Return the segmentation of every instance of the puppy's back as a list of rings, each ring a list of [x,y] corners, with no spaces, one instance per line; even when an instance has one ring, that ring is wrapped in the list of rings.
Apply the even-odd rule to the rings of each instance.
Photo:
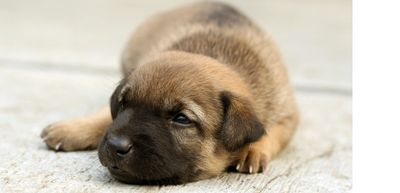
[[[123,71],[125,75],[135,68],[135,66],[156,54],[162,51],[169,49],[174,45],[179,44],[178,41],[193,34],[197,33],[206,32],[211,34],[219,31],[232,30],[237,30],[242,27],[245,29],[252,25],[250,20],[234,8],[226,4],[215,2],[201,2],[182,7],[154,15],[146,20],[143,24],[138,27],[128,43],[122,57]]]

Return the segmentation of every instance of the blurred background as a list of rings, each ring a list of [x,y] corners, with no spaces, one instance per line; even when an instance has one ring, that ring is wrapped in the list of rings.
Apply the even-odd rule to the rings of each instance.
[[[121,0],[70,0],[54,1],[50,0],[30,1],[17,0],[7,1],[2,0],[0,6],[0,60],[15,65],[34,63],[38,65],[45,63],[56,67],[62,65],[91,67],[98,69],[116,71],[121,51],[124,44],[137,25],[150,15],[156,12],[172,8],[185,3],[194,2],[189,0],[173,0],[143,1]],[[351,88],[351,0],[301,0],[294,2],[290,0],[271,1],[265,0],[255,1],[227,1],[241,10],[275,37],[280,46],[294,81],[304,84],[311,83],[333,86],[342,86],[348,89]]]
[[[26,190],[39,191],[74,190],[78,186],[89,191],[96,187],[105,190],[114,188],[106,184],[112,183],[120,191],[132,190],[113,181],[99,164],[95,152],[58,154],[48,151],[38,136],[42,128],[51,122],[83,115],[93,111],[108,103],[108,99],[120,78],[119,73],[119,65],[120,55],[125,43],[138,24],[154,13],[196,1],[190,0],[154,0],[150,1],[126,0],[0,0],[0,139],[0,189],[8,192]],[[344,192],[351,188],[351,169],[352,147],[351,143],[352,101],[352,0],[278,0],[258,0],[248,1],[226,0],[252,19],[275,38],[285,59],[291,79],[294,84],[302,113],[302,122],[292,142],[279,158],[272,162],[265,176],[257,178],[232,174],[221,176],[216,186],[213,181],[203,182],[214,191],[245,187],[249,190],[264,190],[281,192],[291,187],[291,192]],[[80,169],[86,172],[75,174]],[[276,178],[285,174],[287,178]],[[22,179],[31,179],[28,183]]]

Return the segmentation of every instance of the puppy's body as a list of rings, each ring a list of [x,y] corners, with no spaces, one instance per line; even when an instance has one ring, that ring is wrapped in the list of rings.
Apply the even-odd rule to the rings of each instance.
[[[140,183],[153,180],[164,183],[182,183],[211,177],[219,174],[233,164],[239,172],[259,173],[266,164],[287,144],[298,122],[297,110],[293,94],[282,59],[273,41],[246,17],[231,7],[221,3],[200,3],[153,16],[139,27],[129,42],[123,54],[122,63],[124,78],[111,99],[111,111],[114,121],[106,133],[105,123],[96,126],[85,124],[102,120],[111,124],[110,115],[107,111],[98,116],[56,124],[44,130],[42,135],[49,146],[56,149],[75,150],[96,147],[105,133],[105,137],[99,147],[100,159],[117,179],[128,182]],[[153,154],[148,154],[138,147],[135,156],[118,160],[110,149],[113,136],[128,136],[130,142],[134,141],[132,146],[143,147],[153,146],[148,150]],[[191,120],[190,124],[175,124],[174,118],[166,118],[170,109],[175,109],[178,103],[182,107],[178,110]],[[159,141],[144,145],[134,143],[137,135],[150,135],[149,141]],[[144,161],[151,166],[145,166],[147,173],[133,166]],[[168,128],[169,133],[159,133],[159,129],[151,130],[151,128]],[[147,157],[158,156],[158,163]],[[151,123],[142,120],[153,116]],[[166,171],[155,172],[163,166]],[[171,166],[179,163],[182,168]],[[80,128],[72,128],[75,122]],[[128,132],[123,130],[127,127],[131,127]],[[160,136],[157,140],[153,136]],[[92,140],[78,140],[83,138]],[[143,114],[147,115],[139,119]]]
[[[249,91],[254,98],[254,102],[262,120],[270,125],[275,123],[283,117],[293,115],[296,110],[292,90],[289,83],[286,70],[279,52],[276,45],[268,35],[263,32],[247,18],[231,7],[224,4],[216,3],[201,3],[153,16],[139,27],[129,42],[124,52],[122,59],[122,65],[124,76],[128,74],[140,64],[144,64],[161,53],[169,50],[176,51],[182,51],[207,56],[217,60],[221,63],[226,65],[236,72],[245,83]]]

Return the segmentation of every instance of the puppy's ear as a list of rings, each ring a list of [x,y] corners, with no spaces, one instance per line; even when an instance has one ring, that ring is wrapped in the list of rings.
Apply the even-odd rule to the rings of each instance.
[[[122,90],[125,85],[125,79],[122,79],[117,87],[113,93],[110,99],[110,106],[112,118],[115,119],[121,107],[121,95],[123,95]]]
[[[264,125],[260,122],[250,104],[246,99],[235,96],[231,93],[226,91],[221,93],[220,97],[223,105],[224,111],[224,116],[223,120],[222,127],[219,133],[219,137],[222,141],[225,147],[229,151],[235,151],[239,149],[252,142],[256,141],[262,137],[265,133]]]

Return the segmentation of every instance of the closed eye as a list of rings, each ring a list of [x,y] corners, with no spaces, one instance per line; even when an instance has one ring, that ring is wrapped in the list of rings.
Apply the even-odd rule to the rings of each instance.
[[[183,113],[179,113],[175,115],[172,120],[175,123],[179,123],[177,124],[186,125],[184,126],[192,124],[192,121]]]

